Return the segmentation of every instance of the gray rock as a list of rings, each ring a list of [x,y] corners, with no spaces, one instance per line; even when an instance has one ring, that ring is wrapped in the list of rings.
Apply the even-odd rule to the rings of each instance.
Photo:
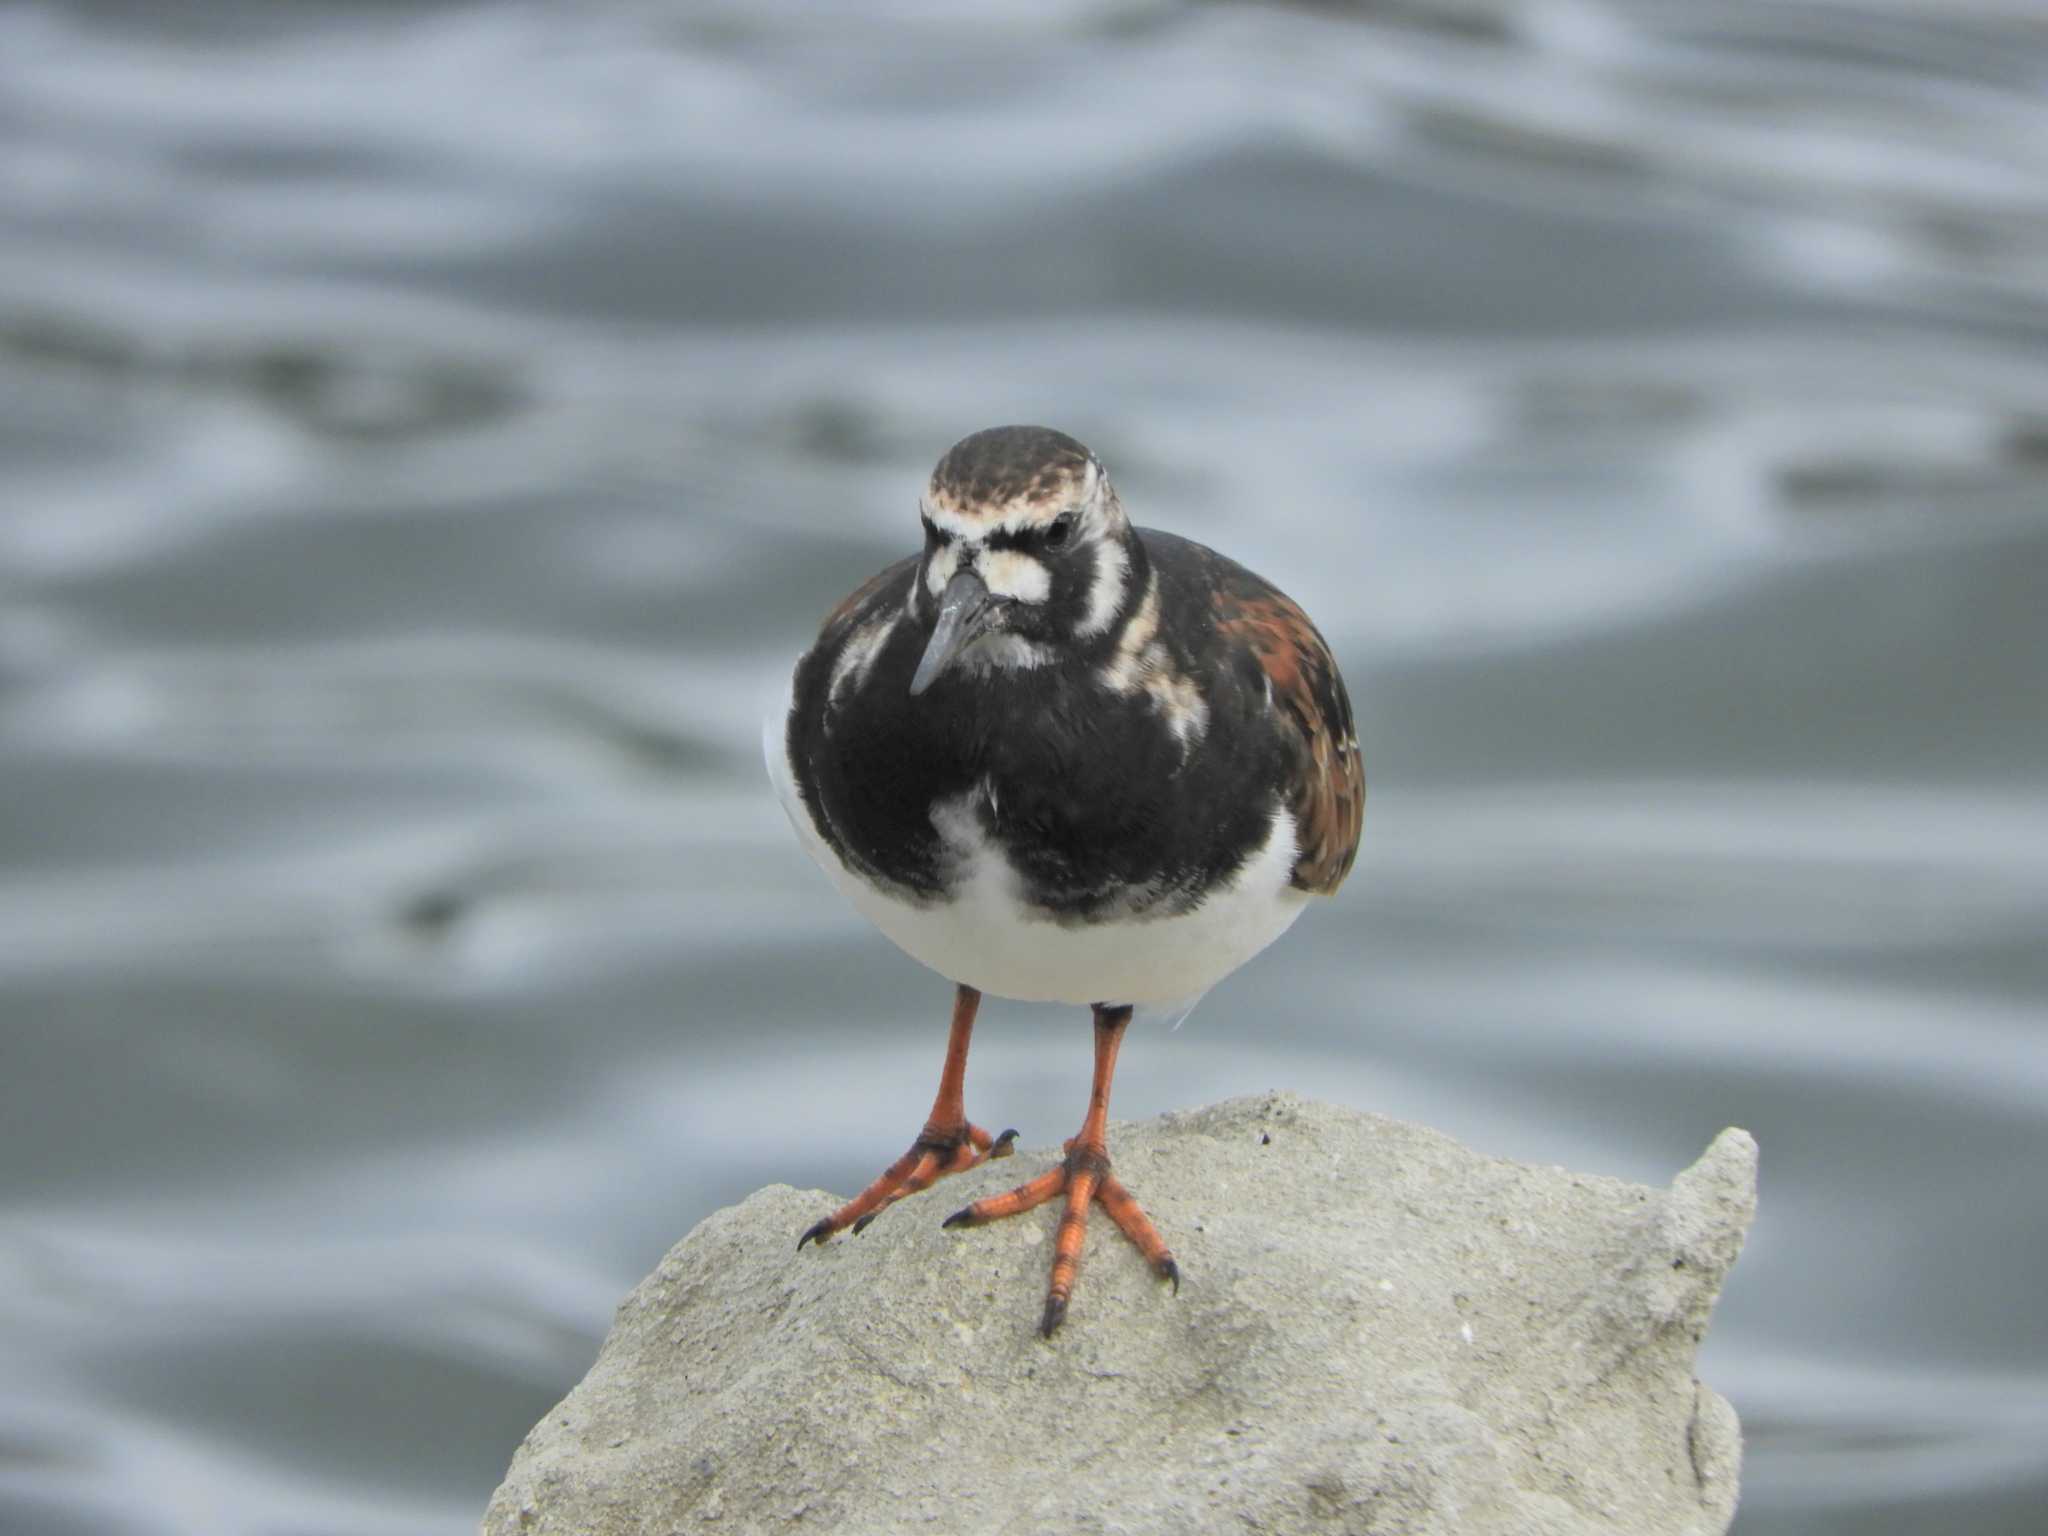
[[[1116,1169],[1168,1236],[1185,1276],[1176,1298],[1097,1210],[1066,1327],[1048,1342],[1036,1334],[1056,1206],[980,1229],[941,1231],[943,1215],[1049,1165],[1047,1151],[986,1165],[888,1211],[867,1233],[797,1253],[794,1238],[836,1198],[776,1185],[704,1220],[624,1302],[592,1371],[521,1445],[483,1523],[488,1536],[826,1532],[1043,1532],[1720,1533],[1734,1513],[1741,1442],[1732,1409],[1692,1375],[1696,1348],[1754,1211],[1755,1142],[1729,1129],[1666,1191],[1487,1158],[1425,1128],[1276,1094],[1111,1129]]]

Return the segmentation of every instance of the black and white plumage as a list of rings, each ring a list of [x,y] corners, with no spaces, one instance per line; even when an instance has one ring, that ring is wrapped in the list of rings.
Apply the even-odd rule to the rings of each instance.
[[[780,792],[805,846],[868,918],[908,953],[950,979],[1007,997],[1068,1002],[1164,1002],[1198,996],[1287,928],[1312,894],[1332,892],[1352,866],[1364,788],[1349,702],[1326,644],[1299,607],[1263,580],[1200,544],[1130,524],[1101,465],[1073,438],[1041,428],[1000,428],[965,439],[941,460],[921,505],[925,550],[877,575],[838,606],[794,672],[791,707],[768,754]],[[990,595],[977,628],[919,693],[911,690],[953,584],[978,578]]]
[[[1315,895],[1334,891],[1350,869],[1359,838],[1364,779],[1350,706],[1329,648],[1300,607],[1257,575],[1191,540],[1132,526],[1100,461],[1072,437],[1041,427],[999,427],[964,438],[940,459],[920,502],[924,549],[875,576],[836,607],[794,670],[787,712],[771,721],[766,753],[780,796],[805,847],[863,913],[907,953],[968,991],[1096,1006],[1099,1038],[1105,1011],[1197,997],[1280,935]],[[965,1030],[956,1017],[956,1046],[964,1067]]]

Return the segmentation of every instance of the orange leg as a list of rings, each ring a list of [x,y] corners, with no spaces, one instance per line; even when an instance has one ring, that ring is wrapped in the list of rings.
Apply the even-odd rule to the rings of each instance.
[[[1130,1007],[1095,1006],[1095,1069],[1088,1112],[1080,1132],[1066,1143],[1062,1164],[1006,1193],[980,1200],[947,1218],[946,1227],[974,1226],[1026,1212],[1064,1193],[1065,1200],[1057,1231],[1041,1333],[1049,1337],[1063,1322],[1078,1270],[1090,1204],[1098,1201],[1125,1235],[1134,1243],[1158,1277],[1172,1282],[1177,1293],[1180,1274],[1173,1256],[1155,1226],[1112,1173],[1106,1149],[1106,1120],[1110,1088],[1122,1036],[1131,1016]]]
[[[980,997],[978,990],[963,985],[957,988],[946,1059],[930,1116],[912,1146],[853,1200],[811,1226],[799,1239],[798,1248],[813,1240],[821,1241],[850,1226],[858,1234],[893,1201],[926,1189],[943,1176],[970,1168],[987,1159],[1009,1156],[1017,1131],[1007,1130],[997,1137],[965,1120],[963,1091],[967,1052]]]

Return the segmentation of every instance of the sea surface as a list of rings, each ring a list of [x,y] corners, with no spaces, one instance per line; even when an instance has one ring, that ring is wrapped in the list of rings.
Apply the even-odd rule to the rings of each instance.
[[[758,723],[784,669],[840,594],[916,545],[915,492],[956,436],[1004,420],[1062,425],[1104,456],[1137,518],[1215,544],[1290,589],[1333,640],[1359,712],[1372,791],[1353,880],[1176,1029],[1133,1034],[1116,1085],[1120,1118],[1282,1087],[1429,1123],[1496,1154],[1664,1183],[1730,1123],[1762,1143],[1763,1210],[1702,1359],[1748,1433],[1741,1536],[2040,1533],[2048,1524],[2048,12],[2032,0],[1394,0],[1342,5],[800,5],[796,3],[0,3],[0,1530],[11,1536],[449,1536],[472,1528],[521,1434],[588,1366],[615,1302],[699,1217],[771,1180],[850,1192],[902,1149],[937,1079],[948,991],[864,927],[802,857],[764,781]],[[970,1111],[1047,1145],[1079,1123],[1090,1052],[1079,1014],[992,1002],[974,1046]]]

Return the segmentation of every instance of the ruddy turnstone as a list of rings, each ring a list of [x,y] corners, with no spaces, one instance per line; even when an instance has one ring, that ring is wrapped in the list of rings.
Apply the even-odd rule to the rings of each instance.
[[[1005,1194],[977,1201],[946,1219],[947,1227],[980,1225],[1064,1196],[1041,1328],[1049,1336],[1066,1315],[1091,1202],[1099,1202],[1163,1280],[1180,1281],[1167,1243],[1110,1169],[1105,1130],[1112,1076],[1133,1005],[1193,999],[1277,938],[1315,895],[1334,892],[1351,867],[1360,833],[1364,776],[1349,701],[1328,646],[1301,608],[1261,578],[1197,542],[1131,525],[1101,462],[1073,437],[1042,427],[1008,425],[969,435],[941,457],[920,503],[924,549],[870,579],[837,606],[795,668],[787,710],[768,722],[767,757],[781,800],[806,849],[862,913],[908,954],[957,985],[948,1048],[933,1111],[912,1146],[854,1199],[805,1231],[797,1245],[868,1225],[886,1205],[1009,1150],[1014,1130],[995,1137],[965,1118],[962,1082],[980,995],[1090,1005],[1096,1063],[1086,1116],[1060,1164]]]

